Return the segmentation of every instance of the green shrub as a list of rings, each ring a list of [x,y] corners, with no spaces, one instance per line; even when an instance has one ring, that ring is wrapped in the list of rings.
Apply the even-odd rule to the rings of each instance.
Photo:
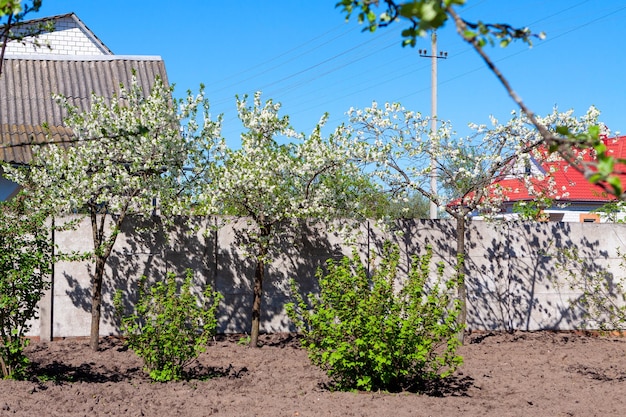
[[[303,346],[308,352],[312,363],[324,369],[331,378],[335,389],[384,390],[396,391],[416,388],[422,382],[447,376],[462,363],[462,358],[455,353],[459,342],[456,336],[461,329],[456,322],[460,306],[451,296],[453,281],[443,282],[443,265],[439,265],[436,279],[429,281],[430,264],[432,253],[430,246],[424,258],[414,257],[405,284],[397,292],[394,287],[400,260],[398,247],[387,243],[384,247],[383,257],[378,267],[370,276],[356,253],[337,262],[331,260],[327,261],[327,274],[318,269],[319,296],[309,295],[310,307],[292,284],[296,302],[287,304],[287,313],[304,337]]]
[[[182,379],[184,367],[204,352],[209,341],[215,330],[217,323],[215,315],[221,295],[207,286],[202,296],[194,295],[191,289],[192,279],[192,272],[187,270],[186,276],[179,288],[175,274],[168,273],[164,279],[148,286],[145,275],[139,282],[139,297],[134,313],[128,316],[123,316],[122,294],[119,290],[115,296],[114,304],[121,318],[121,328],[126,337],[126,345],[144,360],[145,368],[152,380],[162,382]]]
[[[25,210],[23,196],[19,195],[10,201],[0,203],[0,371],[3,378],[24,379],[30,362],[23,352],[29,341],[25,336],[30,327],[30,320],[37,318],[37,304],[44,292],[49,287],[53,253],[50,235],[50,229],[46,224],[46,214]]]

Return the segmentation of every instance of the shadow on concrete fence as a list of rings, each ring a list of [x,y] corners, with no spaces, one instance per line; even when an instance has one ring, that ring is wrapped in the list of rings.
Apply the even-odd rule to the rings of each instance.
[[[621,236],[626,236],[626,225],[601,224],[509,222],[503,223],[472,222],[467,231],[468,330],[529,330],[550,329],[570,330],[587,325],[585,311],[577,302],[581,296],[580,291],[570,288],[558,266],[564,248],[576,247],[585,273],[600,273],[606,280],[617,280],[620,275],[619,251],[626,252]],[[225,333],[249,333],[254,261],[246,254],[247,224],[243,219],[179,218],[173,226],[163,224],[156,218],[145,223],[134,219],[122,230],[106,268],[101,328],[102,335],[118,334],[118,322],[111,302],[114,291],[123,290],[129,310],[137,298],[137,279],[143,275],[156,280],[171,271],[182,277],[188,267],[194,272],[194,281],[199,289],[208,283],[225,296],[219,311],[218,331]],[[296,279],[303,293],[317,292],[315,271],[330,258],[338,259],[356,247],[365,261],[370,253],[379,253],[385,240],[396,241],[402,252],[404,274],[408,269],[411,255],[424,255],[428,244],[433,248],[433,271],[439,261],[444,263],[447,276],[454,274],[456,259],[455,222],[450,220],[403,220],[396,223],[396,230],[382,232],[367,222],[361,225],[353,244],[345,244],[342,237],[319,224],[307,223],[278,236],[273,244],[272,262],[267,266],[262,307],[261,327],[264,332],[291,331],[293,327],[285,315],[284,304],[290,300],[289,279]],[[41,318],[52,322],[53,337],[84,336],[89,334],[91,296],[90,279],[94,264],[88,263],[61,263],[56,265],[52,317]],[[89,248],[90,229],[88,223],[74,232],[63,232],[56,243],[65,249]]]
[[[101,331],[103,335],[118,334],[119,321],[112,304],[113,293],[122,290],[126,311],[130,311],[138,296],[137,281],[144,274],[150,280],[160,279],[170,271],[183,278],[187,269],[193,270],[195,286],[199,292],[208,284],[221,293],[224,298],[220,305],[217,331],[223,333],[249,333],[252,302],[252,286],[256,261],[247,252],[250,243],[246,232],[248,225],[244,220],[231,219],[227,221],[211,218],[177,219],[174,226],[163,224],[156,218],[152,221],[135,220],[126,224],[107,263],[103,288]],[[315,271],[330,258],[343,256],[340,236],[326,233],[323,227],[303,223],[300,228],[278,235],[272,244],[271,261],[266,267],[261,321],[263,332],[294,330],[284,311],[284,304],[290,300],[290,279],[295,279],[303,291],[316,292]],[[93,263],[81,263],[57,265],[57,282],[61,276],[63,282],[58,284],[56,308],[63,310],[56,318],[54,337],[86,335],[89,331],[91,300],[91,279],[93,272]],[[74,319],[64,320],[69,315]],[[75,233],[87,232],[81,229]]]
[[[472,249],[468,262],[468,303],[469,307],[468,328],[482,330],[570,330],[588,327],[589,314],[579,302],[583,296],[562,268],[564,251],[576,248],[579,256],[578,267],[586,271],[587,276],[580,279],[589,281],[601,275],[610,288],[617,278],[607,269],[619,262],[617,251],[623,244],[614,225],[606,224],[511,222],[488,225],[479,223],[473,225],[470,240],[478,245]]]

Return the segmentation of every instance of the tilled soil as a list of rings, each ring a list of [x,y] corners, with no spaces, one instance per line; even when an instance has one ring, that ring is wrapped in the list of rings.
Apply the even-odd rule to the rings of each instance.
[[[626,416],[624,401],[626,393],[626,338],[596,337],[567,333],[536,332],[528,333],[470,335],[460,351],[465,363],[454,376],[429,390],[428,394],[396,393],[331,392],[325,388],[328,381],[323,372],[310,364],[298,341],[289,335],[263,335],[261,348],[254,349],[238,344],[239,336],[219,337],[189,370],[195,378],[185,382],[152,383],[142,370],[142,361],[117,339],[103,339],[100,352],[92,352],[85,340],[69,340],[31,344],[27,353],[35,365],[31,381],[0,381],[0,416],[211,416],[510,416]]]

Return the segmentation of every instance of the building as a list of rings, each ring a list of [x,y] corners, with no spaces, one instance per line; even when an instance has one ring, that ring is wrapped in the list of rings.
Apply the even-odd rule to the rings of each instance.
[[[148,94],[158,76],[167,86],[168,80],[164,62],[159,56],[134,56],[116,55],[73,13],[27,21],[23,25],[35,25],[51,19],[54,23],[54,31],[40,34],[38,38],[39,47],[35,47],[32,42],[8,42],[0,82],[0,160],[13,164],[28,164],[32,157],[31,145],[48,141],[59,143],[69,143],[73,133],[64,126],[62,108],[53,100],[53,95],[58,94],[71,98],[72,104],[86,111],[89,107],[92,93],[99,96],[110,97],[118,92],[120,84],[129,85],[134,71],[142,90]],[[9,198],[19,190],[18,185],[0,177],[0,201]]]
[[[529,185],[537,190],[542,190],[546,196],[551,200],[551,204],[542,208],[542,219],[552,221],[575,222],[599,222],[610,221],[611,217],[600,214],[596,210],[612,202],[618,202],[615,197],[607,193],[599,186],[589,183],[582,174],[574,169],[561,159],[551,160],[547,158],[542,163],[533,157],[523,167],[515,169],[513,173],[493,184],[502,188],[505,198],[502,209],[502,213],[505,218],[513,219],[519,217],[515,212],[515,207],[521,204],[528,204],[535,199],[535,195],[529,192]],[[617,158],[626,159],[626,136],[604,139],[608,149],[608,153]],[[592,156],[587,152],[583,155],[584,160],[591,161]],[[620,175],[622,184],[626,184],[626,172]],[[623,214],[617,216],[623,218]]]

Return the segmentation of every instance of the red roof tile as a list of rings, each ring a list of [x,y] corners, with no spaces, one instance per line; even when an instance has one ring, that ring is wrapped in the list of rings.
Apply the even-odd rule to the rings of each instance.
[[[564,161],[539,161],[539,165],[554,178],[555,186],[555,193],[548,196],[566,202],[592,201],[601,202],[614,200],[615,196],[609,195],[600,187],[589,183],[581,173],[572,168]],[[502,187],[509,201],[516,201],[533,200],[534,198],[528,191],[522,178],[511,178],[498,181],[494,184]],[[609,153],[618,158],[626,158],[626,136],[605,140]],[[546,188],[548,179],[531,178],[532,186]],[[619,174],[622,183],[626,185],[626,174]],[[590,162],[591,156],[586,152],[584,159]],[[626,168],[621,164],[621,170],[626,172]]]

